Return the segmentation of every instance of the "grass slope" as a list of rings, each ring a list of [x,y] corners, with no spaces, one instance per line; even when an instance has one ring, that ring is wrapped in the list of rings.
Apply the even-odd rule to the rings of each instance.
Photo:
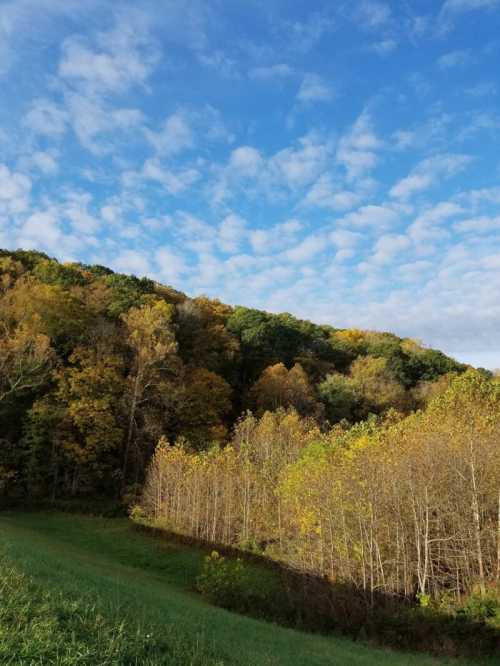
[[[56,513],[2,513],[0,517],[0,548],[16,569],[3,570],[4,585],[0,584],[0,662],[8,664],[194,664],[257,666],[263,665],[406,666],[436,666],[449,663],[463,666],[477,662],[438,659],[423,655],[407,655],[372,648],[340,638],[306,634],[235,614],[210,606],[192,591],[203,555],[198,549],[158,541],[135,531],[127,519],[107,519]]]

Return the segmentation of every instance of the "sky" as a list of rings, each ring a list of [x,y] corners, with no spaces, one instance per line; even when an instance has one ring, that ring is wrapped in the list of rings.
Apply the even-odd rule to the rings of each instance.
[[[121,272],[147,276],[193,295],[206,294],[226,302],[291,314],[336,326],[386,330],[417,339],[475,365],[500,368],[500,0],[350,0],[345,2],[268,0],[0,0],[0,247],[37,249],[61,260],[103,264]]]

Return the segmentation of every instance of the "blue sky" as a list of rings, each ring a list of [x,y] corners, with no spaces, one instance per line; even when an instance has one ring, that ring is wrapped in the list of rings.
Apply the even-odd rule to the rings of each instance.
[[[38,249],[60,259],[106,264],[119,271],[149,276],[194,295],[204,293],[227,302],[292,313],[320,322],[392,331],[414,337],[478,365],[500,367],[500,0],[425,0],[322,2],[239,0],[223,1],[0,0],[0,247]]]

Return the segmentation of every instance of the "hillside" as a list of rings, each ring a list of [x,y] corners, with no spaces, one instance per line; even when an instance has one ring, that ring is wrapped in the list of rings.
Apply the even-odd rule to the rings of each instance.
[[[104,519],[58,514],[32,514],[0,514],[0,530],[5,544],[0,563],[0,569],[4,583],[0,613],[0,662],[8,664],[44,663],[71,664],[134,664],[194,666],[291,666],[307,664],[311,666],[430,666],[488,664],[494,662],[467,660],[450,660],[423,655],[399,654],[338,638],[302,633],[235,614],[209,605],[192,592],[204,553],[194,548],[155,541],[134,531],[125,519]],[[11,575],[5,580],[6,569]]]
[[[392,334],[337,328],[299,320],[288,314],[272,314],[243,307],[231,307],[205,297],[189,298],[178,291],[145,278],[118,274],[100,265],[63,264],[34,251],[0,252],[0,424],[3,442],[0,454],[0,494],[17,497],[135,496],[143,480],[145,470],[160,436],[171,442],[185,441],[196,451],[227,442],[240,415],[251,409],[258,417],[268,410],[293,407],[301,416],[311,418],[323,432],[341,421],[344,428],[371,415],[382,416],[392,409],[403,415],[427,404],[429,398],[447,388],[451,375],[462,372],[466,367],[441,353]]]
[[[164,595],[177,601],[177,624],[190,613],[226,639],[219,610],[190,607],[188,594],[196,589],[209,604],[295,628],[339,634],[394,648],[458,656],[498,655],[500,555],[500,464],[500,381],[486,372],[465,367],[440,352],[392,334],[322,326],[290,316],[225,305],[205,297],[193,298],[144,278],[117,274],[104,267],[62,264],[37,252],[1,252],[0,265],[0,501],[11,506],[113,507],[144,528],[218,550],[203,561],[198,550],[188,547],[172,560],[157,559],[151,540],[134,539],[135,547],[111,543],[131,538],[129,522],[97,522],[79,517],[71,530],[69,519],[42,514],[38,517],[1,518],[2,534],[18,543],[12,563],[17,577],[29,552],[44,553],[63,593],[75,576],[86,631],[103,613],[108,649],[145,650],[143,638],[128,633],[115,642],[116,618],[129,617],[119,609],[106,616],[106,599],[85,606],[88,591],[106,583],[105,571],[124,579],[138,574],[120,566],[146,569],[145,590],[162,580],[163,567],[171,577]],[[294,634],[273,648],[265,626],[238,619],[228,663],[247,663],[252,650],[261,650],[263,663],[294,663],[292,656],[309,646],[324,664],[340,643]],[[136,611],[143,622],[165,622],[164,600],[133,590],[140,596]],[[198,643],[198,630],[191,619],[185,640],[195,663],[210,663],[211,645]],[[35,599],[44,598],[45,590],[27,581]],[[341,663],[363,663],[365,656],[355,652]],[[46,601],[59,617],[57,594]],[[77,563],[65,561],[61,540]],[[27,567],[42,579],[47,575],[43,568]],[[247,560],[255,557],[264,568],[255,570]],[[35,642],[37,651],[44,645],[43,635]],[[89,572],[86,557],[97,560]]]

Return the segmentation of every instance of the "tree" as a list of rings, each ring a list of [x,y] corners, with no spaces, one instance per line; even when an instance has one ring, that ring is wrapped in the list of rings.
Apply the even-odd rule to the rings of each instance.
[[[187,299],[176,307],[177,338],[179,345],[179,353],[185,364],[195,367],[204,367],[211,371],[233,379],[239,355],[239,343],[237,338],[227,329],[225,324],[232,310],[218,301],[202,297],[193,299]]]
[[[89,323],[88,315],[83,304],[76,293],[62,286],[45,284],[39,282],[29,275],[23,275],[3,296],[0,306],[0,316],[4,322],[15,322],[19,325],[25,323],[31,331],[47,336],[56,352],[68,356],[71,351],[82,339]]]
[[[17,396],[36,391],[47,381],[49,373],[55,361],[55,356],[50,344],[50,339],[44,334],[33,332],[29,324],[25,322],[11,330],[4,325],[3,335],[0,339],[0,403],[9,400],[15,400]]]
[[[289,371],[282,362],[265,369],[261,376],[251,389],[251,397],[259,413],[269,410],[275,410],[281,407],[294,407],[300,414],[313,414],[317,408],[313,392],[306,374],[300,364],[295,364]]]
[[[205,368],[186,368],[184,373],[182,389],[178,396],[178,408],[176,414],[178,423],[177,434],[185,437],[192,446],[197,449],[205,448],[215,442],[221,443],[226,439],[227,431],[225,420],[231,409],[231,397],[232,389],[224,379],[215,373]]]
[[[352,421],[356,418],[356,414],[362,400],[362,396],[358,393],[350,380],[342,374],[334,373],[327,376],[324,381],[319,384],[318,389],[318,393],[321,400],[325,406],[325,415],[332,424],[336,423],[344,419]]]
[[[403,410],[407,405],[407,398],[404,388],[395,378],[388,367],[387,359],[367,356],[356,359],[351,366],[349,377],[349,382],[353,389],[362,397],[366,412],[374,411],[381,412],[391,407]]]
[[[71,494],[76,494],[82,485],[95,489],[106,487],[120,471],[118,464],[124,438],[124,428],[120,420],[119,406],[124,391],[123,362],[118,356],[99,354],[97,349],[77,348],[69,359],[71,366],[60,370],[56,375],[58,384],[54,396],[57,404],[65,409],[57,426],[59,447],[72,469],[71,480]]]
[[[154,399],[158,399],[162,392],[169,390],[169,385],[178,366],[177,347],[172,323],[173,307],[163,301],[157,301],[150,305],[132,308],[121,317],[125,325],[128,345],[131,353],[131,360],[125,395],[125,409],[127,417],[126,438],[122,467],[123,489],[126,483],[132,447],[135,453],[135,467],[133,478],[137,483],[140,469],[144,464],[144,457],[141,451],[140,433],[145,424],[144,415],[145,409]]]

